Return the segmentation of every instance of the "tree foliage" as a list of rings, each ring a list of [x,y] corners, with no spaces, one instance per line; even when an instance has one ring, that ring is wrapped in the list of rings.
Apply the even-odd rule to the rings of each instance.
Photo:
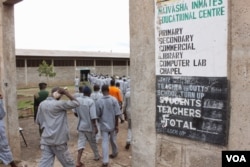
[[[39,66],[37,72],[38,70],[40,78],[42,76],[43,76],[47,77],[47,79],[50,77],[55,77],[56,75],[56,74],[53,69],[54,69],[54,66],[52,65],[47,64],[46,61],[43,60],[41,64]]]

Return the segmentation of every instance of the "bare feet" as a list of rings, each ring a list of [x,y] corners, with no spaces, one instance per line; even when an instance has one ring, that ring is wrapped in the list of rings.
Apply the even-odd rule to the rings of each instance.
[[[81,161],[80,164],[76,165],[76,167],[85,167],[85,166]]]

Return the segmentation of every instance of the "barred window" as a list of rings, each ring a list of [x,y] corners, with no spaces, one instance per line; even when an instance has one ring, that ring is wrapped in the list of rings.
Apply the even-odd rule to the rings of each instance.
[[[74,60],[54,60],[54,66],[74,66]]]
[[[28,59],[27,62],[27,67],[39,67],[40,64],[44,61],[46,61],[47,64],[51,65],[51,60],[47,60],[37,59]]]
[[[16,67],[25,67],[25,60],[23,59],[19,60],[21,59],[16,59]]]
[[[111,60],[96,60],[96,66],[111,66]]]
[[[94,60],[76,60],[76,65],[79,66],[94,66]]]
[[[127,65],[127,61],[125,60],[114,60],[113,62],[113,66],[126,66]]]

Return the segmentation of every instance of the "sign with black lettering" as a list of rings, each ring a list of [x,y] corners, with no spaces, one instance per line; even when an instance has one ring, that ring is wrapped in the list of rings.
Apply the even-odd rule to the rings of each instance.
[[[155,29],[156,53],[155,57],[156,67],[156,131],[159,133],[173,135],[220,145],[227,145],[229,115],[228,104],[227,58],[228,28],[228,18],[227,14],[228,10],[228,2],[225,0],[157,0],[155,3]]]
[[[157,76],[156,95],[156,131],[159,133],[164,133],[168,134],[216,144],[224,145],[227,143],[228,123],[227,80],[226,78],[210,77],[185,77],[163,76]]]
[[[166,0],[164,1],[156,1],[155,17],[156,23],[155,29],[156,45],[156,75],[200,76],[211,76],[215,77],[227,75],[227,64],[228,22],[228,18],[227,14],[228,10],[228,0]]]
[[[222,167],[249,167],[250,165],[250,151],[222,151]]]

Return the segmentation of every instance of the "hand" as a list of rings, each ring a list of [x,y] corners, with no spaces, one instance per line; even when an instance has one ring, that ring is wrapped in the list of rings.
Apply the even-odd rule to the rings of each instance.
[[[57,92],[61,94],[65,94],[66,92],[66,90],[62,88],[58,88]]]

